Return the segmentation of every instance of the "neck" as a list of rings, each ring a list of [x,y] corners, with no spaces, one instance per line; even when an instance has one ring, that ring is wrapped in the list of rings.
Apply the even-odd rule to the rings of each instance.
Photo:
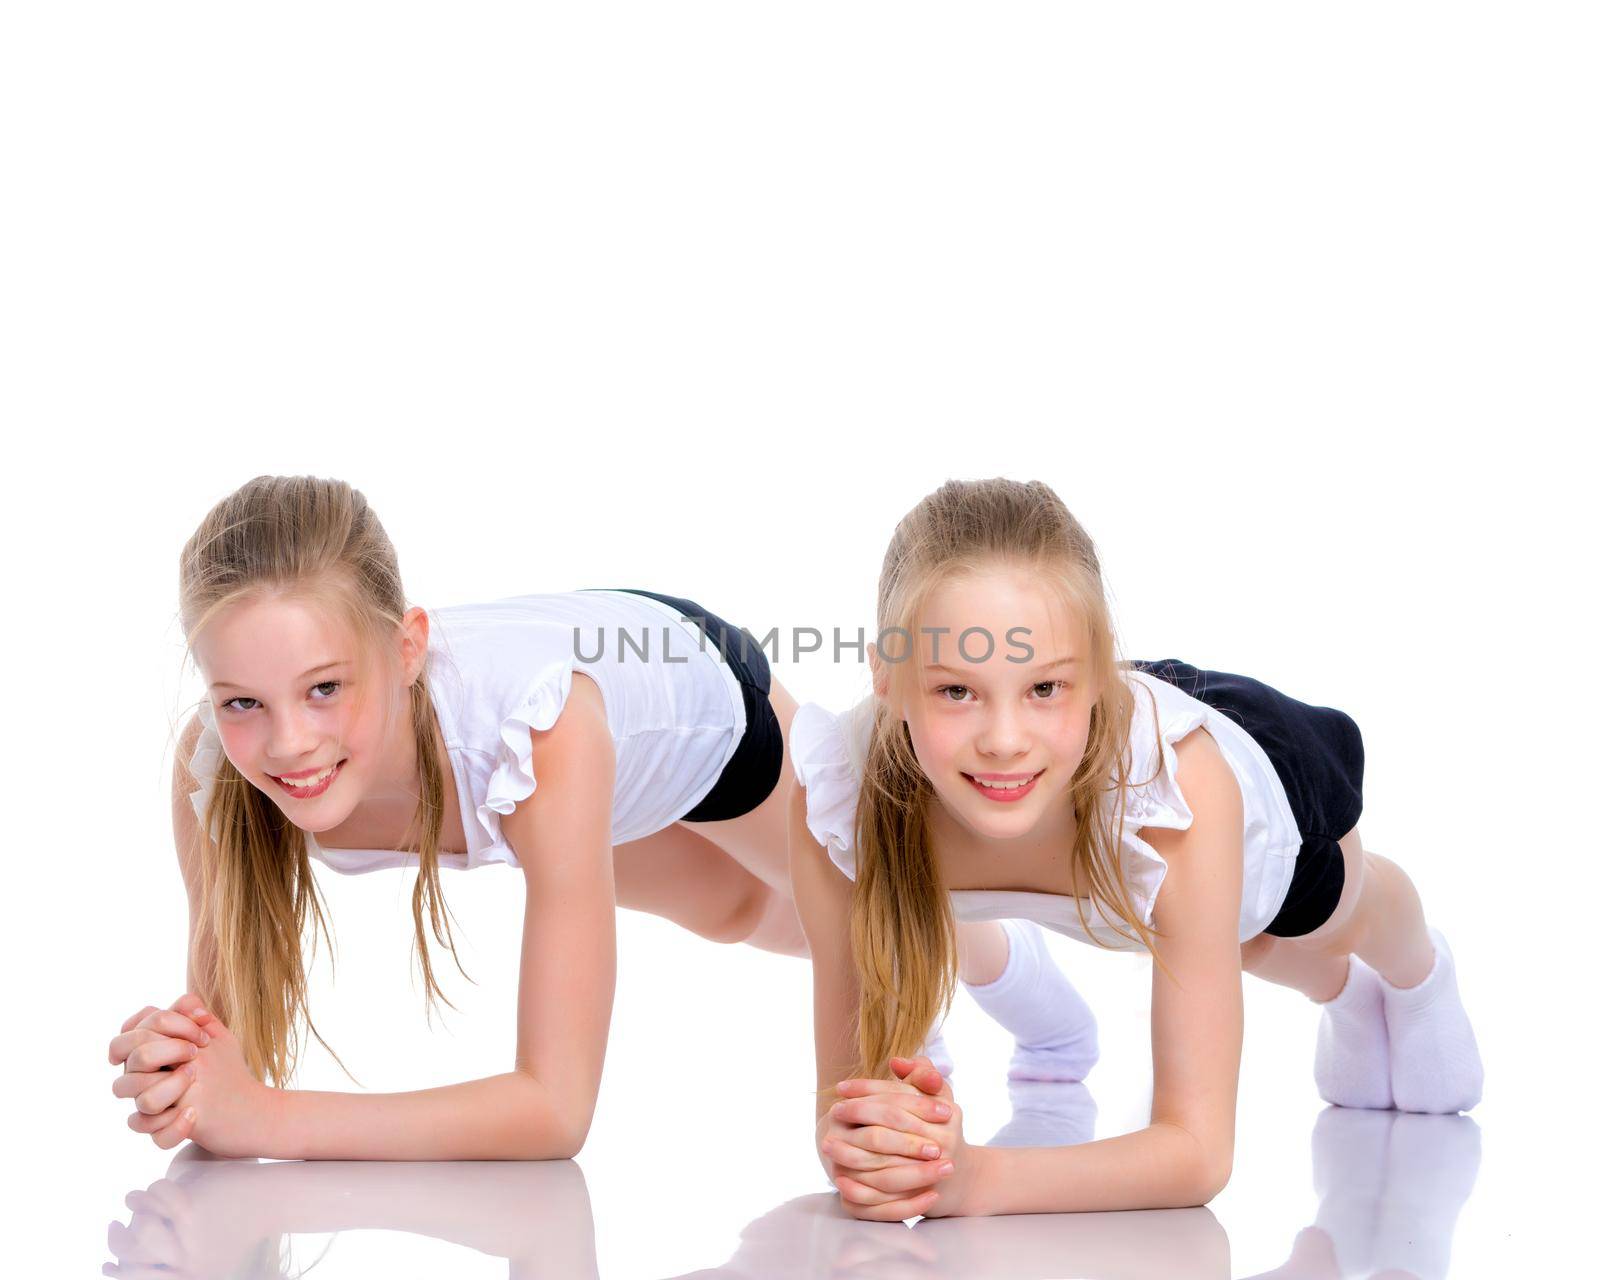
[[[1065,797],[1030,830],[1014,838],[1000,839],[978,833],[956,819],[935,794],[929,799],[928,830],[936,860],[946,866],[946,851],[961,851],[961,857],[994,866],[997,883],[1007,879],[1005,869],[1042,857],[1051,860],[1070,856],[1075,846],[1078,825],[1069,797]]]
[[[327,847],[349,847],[399,849],[408,838],[413,844],[419,837],[412,827],[422,791],[415,739],[407,712],[396,724],[396,730],[383,756],[383,766],[366,793],[342,822],[318,838]],[[449,762],[441,760],[447,793],[453,790]]]

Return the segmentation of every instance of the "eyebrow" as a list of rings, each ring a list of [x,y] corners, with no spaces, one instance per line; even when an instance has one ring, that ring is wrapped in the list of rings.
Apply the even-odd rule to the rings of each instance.
[[[336,660],[316,666],[301,674],[297,679],[303,679],[337,667],[347,665],[349,660]],[[228,688],[241,688],[248,687],[221,680],[212,682],[209,687],[213,689]]]
[[[1076,655],[1053,660],[1030,669],[1036,671],[1047,671],[1059,667],[1074,665],[1078,662]],[[960,677],[968,676],[971,672],[964,669],[948,667],[942,664],[926,664],[924,670],[932,672],[941,672]]]

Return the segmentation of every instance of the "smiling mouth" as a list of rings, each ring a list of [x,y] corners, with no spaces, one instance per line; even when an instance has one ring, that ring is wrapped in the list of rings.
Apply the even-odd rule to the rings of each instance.
[[[341,770],[344,760],[340,761],[316,773],[304,774],[294,779],[268,774],[280,787],[285,793],[298,799],[314,798],[326,792]]]
[[[962,775],[985,798],[1002,803],[1016,802],[1031,791],[1044,770],[1035,773],[1005,777],[993,777],[985,779],[969,774]]]

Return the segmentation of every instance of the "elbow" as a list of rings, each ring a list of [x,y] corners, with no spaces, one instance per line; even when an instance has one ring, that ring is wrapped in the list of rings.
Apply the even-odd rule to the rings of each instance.
[[[1197,1162],[1190,1181],[1192,1196],[1188,1203],[1196,1207],[1207,1204],[1224,1190],[1231,1178],[1232,1168],[1232,1152],[1205,1152]]]
[[[530,1121],[524,1132],[523,1153],[517,1158],[559,1160],[574,1159],[585,1145],[591,1125],[593,1112],[591,1108],[564,1110],[553,1117],[544,1115]]]
[[[506,1158],[522,1160],[557,1160],[574,1158],[585,1145],[594,1115],[595,1099],[592,1095],[582,1098],[562,1097],[559,1091],[548,1089],[526,1076],[529,1089],[516,1124],[507,1128],[511,1139]]]
[[[561,1159],[573,1159],[579,1154],[586,1142],[592,1124],[592,1109],[587,1109],[580,1115],[575,1115],[569,1118],[567,1123],[561,1126],[558,1136],[557,1150],[552,1158]]]
[[[1233,1143],[1231,1134],[1211,1134],[1169,1121],[1170,1129],[1182,1137],[1182,1146],[1169,1157],[1171,1178],[1167,1185],[1166,1202],[1161,1207],[1173,1208],[1203,1206],[1220,1194],[1230,1181],[1233,1164]]]
[[[515,1140],[501,1158],[526,1161],[537,1160],[563,1160],[575,1158],[585,1144],[589,1126],[564,1122],[550,1123],[548,1119],[542,1117],[531,1120],[521,1128]]]

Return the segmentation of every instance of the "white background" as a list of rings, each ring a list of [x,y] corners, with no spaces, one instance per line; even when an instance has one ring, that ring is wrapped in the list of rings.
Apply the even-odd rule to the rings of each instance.
[[[1591,1263],[1576,1214],[1590,1203],[1594,696],[1590,675],[1596,347],[1595,23],[1586,5],[728,5],[58,5],[9,8],[0,22],[0,385],[6,429],[10,1045],[5,1075],[14,1170],[29,1188],[11,1259],[38,1274],[86,1274],[110,1259],[105,1227],[169,1159],[123,1128],[104,1045],[127,1012],[180,993],[185,918],[164,801],[173,727],[194,693],[174,621],[177,551],[211,503],[259,472],[346,477],[370,496],[398,547],[410,597],[430,605],[592,585],[640,585],[690,597],[750,628],[870,626],[875,570],[895,520],[945,477],[1001,474],[1049,481],[1097,539],[1128,653],[1244,672],[1355,716],[1367,741],[1365,842],[1407,866],[1452,942],[1489,1071],[1477,1186],[1454,1236],[1455,1275]],[[658,1277],[722,1265],[748,1222],[825,1186],[810,1151],[808,977],[803,963],[702,942],[656,920],[627,914],[607,1076],[582,1172],[601,1275]],[[447,877],[474,986],[448,979],[461,1011],[430,1030],[408,969],[409,883],[400,873],[324,882],[340,943],[337,987],[319,970],[314,1000],[321,1027],[368,1088],[412,1088],[502,1070],[511,1052],[519,889],[511,871]],[[1312,1007],[1291,993],[1251,986],[1235,1181],[1211,1207],[1240,1277],[1277,1267],[1318,1209],[1310,1174]],[[1092,1078],[1103,1134],[1138,1124],[1149,1080],[1143,965],[1058,939],[1052,945],[1099,1011],[1106,1057]],[[489,1254],[394,1230],[334,1239],[321,1274],[506,1273]],[[976,1139],[1003,1122],[1006,1044],[963,997],[949,1033]],[[863,669],[812,658],[776,670],[795,695],[840,706],[864,689]],[[970,1237],[996,1276],[1022,1246],[999,1234]],[[334,1227],[299,1222],[295,1257],[314,1257]],[[310,1055],[305,1084],[341,1086],[325,1056]],[[944,1223],[873,1240],[957,1240]],[[551,1220],[583,1255],[582,1213]],[[804,1264],[848,1271],[855,1253]]]

